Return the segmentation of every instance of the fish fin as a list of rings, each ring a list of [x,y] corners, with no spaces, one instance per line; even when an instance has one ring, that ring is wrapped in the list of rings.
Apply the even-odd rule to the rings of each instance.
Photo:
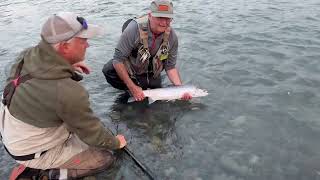
[[[134,97],[129,97],[127,102],[130,103],[134,102],[135,101]]]
[[[149,97],[148,99],[149,105],[155,102],[156,100],[153,99]]]

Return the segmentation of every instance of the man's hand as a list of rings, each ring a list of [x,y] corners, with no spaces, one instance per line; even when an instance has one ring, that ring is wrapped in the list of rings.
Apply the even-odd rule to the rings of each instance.
[[[117,63],[113,65],[117,73],[121,80],[125,83],[129,90],[132,96],[134,97],[135,101],[142,101],[145,97],[143,93],[142,88],[138,86],[133,82],[129,76],[129,75],[125,66],[123,63]]]
[[[181,99],[184,100],[191,100],[192,98],[191,94],[189,93],[184,93]]]
[[[131,95],[134,97],[135,101],[141,101],[145,98],[142,88],[136,85],[133,85],[133,86],[129,88]]]
[[[119,140],[120,144],[120,149],[126,146],[127,143],[124,136],[119,134],[118,136],[117,134],[116,138]]]
[[[173,85],[178,86],[182,85],[182,81],[181,81],[179,73],[177,69],[176,68],[172,68],[174,69],[171,69],[167,71],[166,72],[168,76],[168,77],[173,84]],[[186,93],[180,98],[183,100],[191,100],[192,98],[192,97],[190,93]]]
[[[83,61],[81,61],[79,62],[72,65],[72,66],[74,69],[76,71],[80,73],[82,73],[89,74],[91,70]]]

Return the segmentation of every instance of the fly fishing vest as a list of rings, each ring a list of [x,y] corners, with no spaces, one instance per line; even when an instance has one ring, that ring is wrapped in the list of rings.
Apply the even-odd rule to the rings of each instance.
[[[162,42],[159,48],[154,56],[152,57],[149,50],[148,43],[148,26],[149,24],[147,15],[146,15],[139,18],[131,19],[124,23],[122,30],[123,31],[129,23],[133,20],[137,22],[139,30],[140,40],[139,45],[136,51],[137,52],[132,52],[129,58],[129,59],[125,60],[124,64],[131,78],[134,78],[137,73],[136,71],[141,72],[153,73],[153,78],[157,78],[160,74],[163,69],[163,63],[168,59],[169,55],[169,39],[171,28],[169,27],[166,29],[164,33]],[[130,58],[138,58],[140,59],[136,59],[137,63],[134,64],[130,61]]]

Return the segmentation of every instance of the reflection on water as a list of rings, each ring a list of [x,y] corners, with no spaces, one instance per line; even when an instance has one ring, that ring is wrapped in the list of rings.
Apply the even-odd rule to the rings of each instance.
[[[0,68],[0,84],[4,83],[8,66],[22,49],[37,44],[39,39],[40,25],[51,14],[61,11],[73,11],[79,13],[90,22],[101,25],[107,30],[103,37],[91,40],[85,60],[91,67],[92,73],[84,78],[82,83],[89,91],[91,103],[94,111],[108,127],[127,136],[129,149],[161,179],[188,180],[310,180],[319,179],[320,165],[320,98],[319,94],[320,84],[320,7],[319,0],[236,0],[174,0],[175,14],[172,26],[179,37],[179,52],[177,64],[184,83],[193,84],[208,90],[210,95],[201,99],[201,103],[177,101],[173,102],[159,102],[149,105],[145,102],[141,103],[123,104],[113,98],[119,93],[107,84],[101,70],[102,66],[111,59],[117,42],[121,33],[121,27],[125,20],[143,14],[149,5],[149,1],[109,0],[64,1],[34,0],[2,0],[0,4],[0,52],[1,59]],[[115,179],[147,179],[136,165],[126,155],[118,162],[122,165]],[[7,179],[14,162],[0,146],[0,179]]]
[[[109,115],[116,128],[118,133],[124,133],[132,139],[132,136],[143,136],[143,140],[152,144],[153,148],[158,151],[166,150],[164,145],[172,142],[179,143],[171,138],[176,138],[175,131],[175,125],[176,121],[182,117],[186,113],[196,109],[203,109],[206,107],[202,104],[193,103],[186,101],[177,101],[173,102],[159,101],[149,105],[147,99],[141,102],[125,103],[127,98],[125,94],[120,94],[113,105],[111,107]],[[134,131],[128,134],[126,130]],[[174,146],[179,144],[170,144]]]
[[[167,158],[180,159],[184,153],[180,150],[184,147],[181,141],[180,141],[176,131],[176,122],[180,120],[184,115],[190,112],[205,110],[207,108],[204,104],[178,100],[169,102],[163,101],[158,101],[152,104],[149,104],[147,99],[141,102],[126,103],[128,98],[127,92],[118,96],[107,114],[109,115],[116,130],[118,134],[124,134],[127,139],[129,149],[133,147],[133,151],[136,155],[143,154],[145,155],[141,157],[155,156],[160,161]],[[159,174],[156,168],[152,167],[157,163],[152,162],[149,164],[151,170],[155,171],[155,174]],[[147,149],[145,152],[135,152],[135,150],[140,150],[142,146]]]

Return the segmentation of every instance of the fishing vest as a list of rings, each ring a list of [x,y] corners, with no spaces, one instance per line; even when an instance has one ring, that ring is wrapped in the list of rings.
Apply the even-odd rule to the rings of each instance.
[[[154,56],[152,58],[151,56],[148,45],[148,29],[149,23],[148,16],[146,15],[139,18],[132,19],[127,21],[122,28],[122,32],[124,30],[129,23],[133,20],[137,22],[139,30],[140,40],[139,47],[137,48],[137,52],[131,53],[130,57],[124,61],[124,64],[131,78],[135,78],[135,74],[137,74],[137,73],[135,69],[138,69],[139,73],[143,71],[148,73],[152,72],[153,74],[153,78],[157,78],[160,74],[163,69],[163,62],[167,60],[169,56],[169,38],[171,30],[170,26],[166,29],[164,33],[162,42],[159,48]],[[140,58],[136,60],[140,62],[133,65],[131,61],[130,62],[130,58],[137,58],[140,57]],[[152,69],[151,71],[149,70]]]

